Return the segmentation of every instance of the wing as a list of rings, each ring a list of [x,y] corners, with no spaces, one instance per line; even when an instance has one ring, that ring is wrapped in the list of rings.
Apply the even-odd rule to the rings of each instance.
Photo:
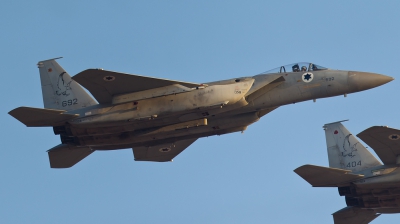
[[[109,71],[98,69],[89,69],[79,73],[71,78],[73,79],[88,90],[96,99],[99,103],[104,104],[110,104],[112,101],[112,97],[116,95],[135,92],[142,91],[150,89],[163,87],[175,84],[180,84],[187,87],[191,88],[199,85],[200,84],[163,79],[134,75]]]
[[[349,174],[350,170],[345,170],[341,169],[324,167],[320,166],[308,165],[304,165],[294,170],[295,172],[314,187],[328,187],[341,186],[341,184],[347,183],[364,177],[364,175]]]
[[[367,224],[369,223],[379,216],[381,214],[375,214],[377,213],[373,210],[369,209],[363,209],[352,207],[346,207],[332,214],[334,219],[334,224]]]
[[[374,126],[367,129],[357,135],[357,136],[371,147],[376,153],[385,165],[396,164],[396,160],[398,155],[400,155],[400,130],[390,128],[382,126]]]
[[[73,118],[80,116],[76,114],[61,114],[67,111],[63,110],[47,109],[36,108],[24,107],[19,107],[9,112],[9,114],[24,124],[28,127],[36,127],[55,126],[60,125]]]
[[[146,161],[165,162],[170,161],[189,146],[195,141],[197,140],[197,138],[195,139],[191,139],[179,141],[172,143],[165,143],[156,145],[148,146],[134,147],[133,149],[134,157],[135,161]]]
[[[94,151],[88,147],[80,147],[72,146],[64,144],[59,144],[61,145],[56,146],[49,150],[48,149],[48,154],[51,168],[67,168],[71,167],[89,155]]]

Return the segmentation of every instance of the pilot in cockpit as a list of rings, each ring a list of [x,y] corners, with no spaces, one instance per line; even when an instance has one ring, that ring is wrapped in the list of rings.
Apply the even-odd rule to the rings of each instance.
[[[302,66],[301,69],[301,71],[307,71],[307,67],[306,66]]]
[[[299,66],[298,64],[294,64],[296,65],[292,66],[292,71],[295,72],[299,72],[300,71]]]

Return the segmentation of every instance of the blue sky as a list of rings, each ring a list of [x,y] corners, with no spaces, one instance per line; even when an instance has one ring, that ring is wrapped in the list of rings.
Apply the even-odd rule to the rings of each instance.
[[[2,70],[3,86],[0,90],[2,98],[0,109],[2,145],[0,152],[0,223],[273,223],[334,223],[331,214],[345,206],[344,198],[339,196],[336,188],[313,188],[292,171],[303,164],[328,165],[323,124],[349,118],[345,125],[354,135],[373,125],[386,125],[400,129],[398,98],[399,80],[400,25],[399,2],[351,1],[158,1],[40,1],[10,1],[0,3],[0,63]],[[249,127],[245,132],[199,139],[171,163],[134,162],[131,149],[94,153],[70,169],[50,169],[46,151],[60,142],[50,128],[27,128],[6,113],[19,106],[43,107],[37,61],[62,56],[58,62],[72,75],[88,68],[98,68],[155,77],[201,83],[229,78],[254,75],[279,66],[301,61],[309,61],[333,69],[367,71],[389,75],[397,79],[387,85],[363,92],[319,100],[315,104],[311,101],[280,107]],[[373,223],[397,223],[400,215],[381,215]]]

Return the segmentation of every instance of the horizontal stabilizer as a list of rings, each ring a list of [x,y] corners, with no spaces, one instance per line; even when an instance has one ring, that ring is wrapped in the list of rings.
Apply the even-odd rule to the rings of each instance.
[[[56,146],[49,150],[48,149],[48,154],[51,168],[67,168],[71,167],[95,151],[88,147],[78,147],[65,144],[61,144],[57,146]]]
[[[376,153],[385,165],[396,164],[396,160],[400,153],[400,130],[395,129],[381,126],[374,126],[365,130],[357,135],[357,136],[372,148]]]
[[[295,172],[314,187],[330,187],[341,186],[345,183],[347,183],[364,177],[364,175],[353,174],[349,174],[350,170],[346,170],[342,169],[325,167],[312,165],[304,165],[294,170]]]
[[[156,145],[148,146],[134,147],[133,150],[135,161],[144,161],[165,162],[170,161],[180,153],[188,147],[195,141],[198,139],[188,139],[186,140],[179,141],[172,143],[164,143]]]
[[[76,114],[63,114],[66,110],[46,109],[26,107],[19,107],[9,112],[9,114],[24,124],[28,127],[36,127],[57,126],[62,124],[71,119],[80,116]]]
[[[334,219],[334,224],[367,224],[369,223],[379,216],[381,215],[376,213],[374,210],[368,209],[364,209],[353,207],[346,207],[332,214]]]
[[[99,69],[88,69],[79,73],[71,78],[87,89],[96,99],[99,103],[104,104],[111,104],[112,102],[113,96],[123,94],[131,93],[136,92],[178,84],[191,88],[198,86],[201,84],[192,83],[163,79],[121,73]]]

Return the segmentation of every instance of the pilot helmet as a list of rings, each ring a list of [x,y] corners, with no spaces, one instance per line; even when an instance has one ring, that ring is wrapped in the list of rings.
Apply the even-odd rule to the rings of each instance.
[[[306,66],[302,66],[301,69],[301,71],[307,71],[307,67]]]

